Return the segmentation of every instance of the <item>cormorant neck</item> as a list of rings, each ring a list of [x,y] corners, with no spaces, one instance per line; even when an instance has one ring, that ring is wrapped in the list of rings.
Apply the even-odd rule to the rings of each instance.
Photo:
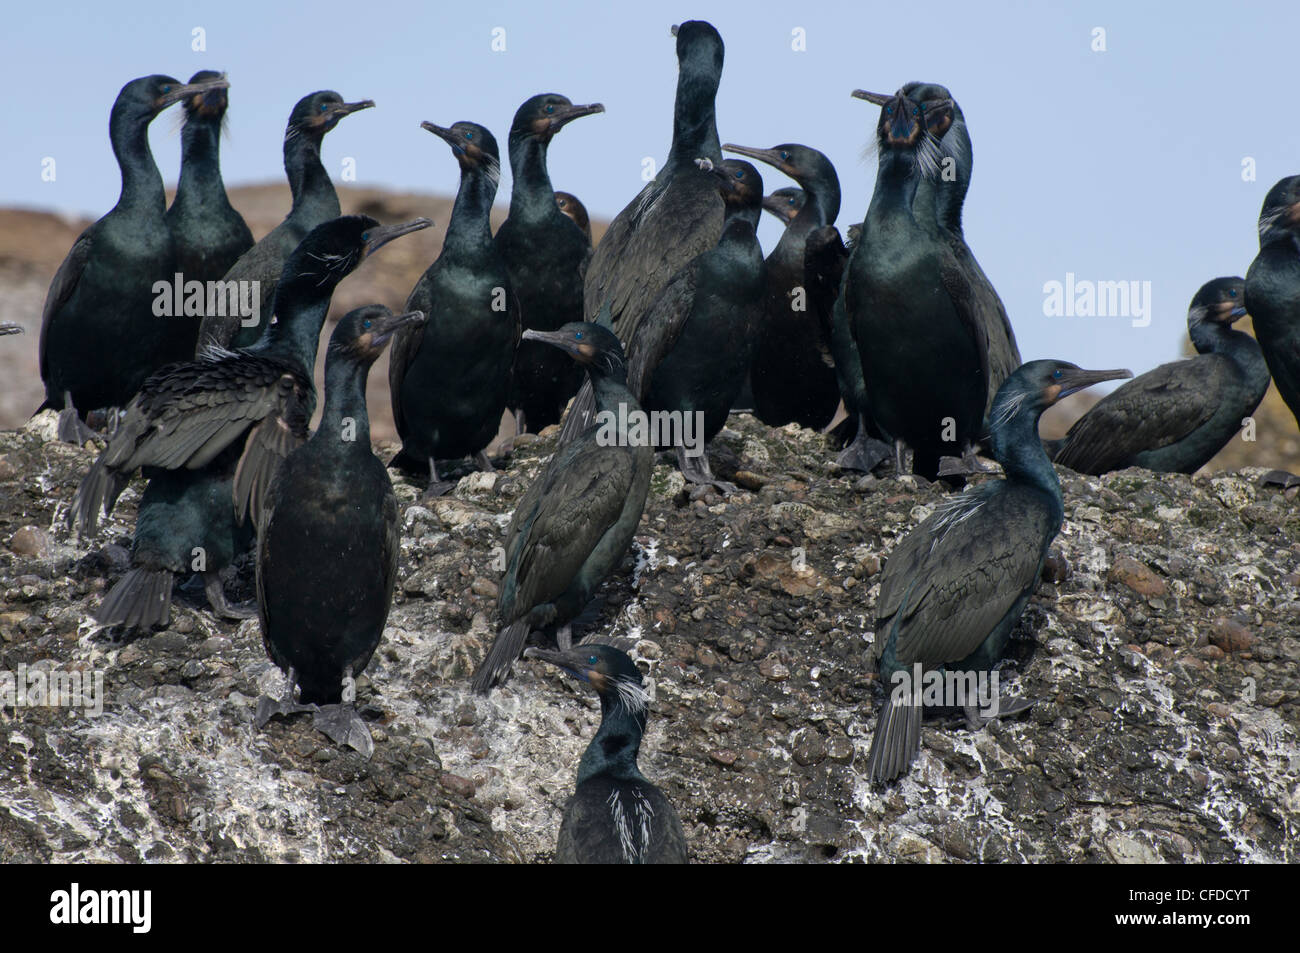
[[[584,753],[579,764],[577,779],[578,785],[596,775],[606,774],[619,779],[643,779],[636,762],[646,723],[646,712],[633,713],[615,696],[611,697],[601,694],[602,721],[597,734]]]
[[[805,193],[805,203],[791,223],[791,227],[798,226],[800,230],[807,232],[834,223],[839,214],[841,203],[841,192],[837,182],[819,178],[799,182]]]
[[[1058,518],[1063,514],[1062,494],[1059,479],[1043,447],[1037,429],[1043,409],[1008,408],[1006,400],[997,400],[989,414],[990,421],[1001,421],[990,426],[990,437],[994,456],[1003,467],[1007,481],[1032,485],[1044,491],[1054,500]],[[1012,400],[1021,395],[1011,395]]]
[[[225,193],[219,161],[220,122],[203,119],[190,119],[184,126],[182,132],[182,161],[176,196],[220,194],[224,199]]]
[[[497,188],[497,182],[483,169],[476,167],[468,170],[462,170],[461,180],[444,241],[444,253],[474,252],[491,245],[490,212]]]
[[[162,179],[151,151],[148,139],[148,131],[151,117],[115,117],[111,123],[110,134],[113,150],[121,171],[122,185],[117,207],[162,217],[165,212],[166,202]]]
[[[286,139],[284,146],[284,164],[294,202],[289,216],[308,215],[312,220],[321,221],[339,217],[341,213],[336,191],[321,161],[320,152],[321,138],[300,131]]]
[[[331,302],[333,283],[327,288],[309,288],[300,283],[286,289],[283,281],[276,289],[273,310],[275,320],[266,323],[261,339],[254,345],[256,349],[291,361],[309,377],[313,372],[321,334]],[[289,290],[294,304],[284,311],[278,306],[285,290]]]
[[[548,144],[541,141],[533,134],[517,137],[512,136],[509,143],[509,156],[513,179],[510,206],[510,215],[528,215],[537,216],[540,212],[549,215],[548,206],[555,207],[554,193],[547,167],[547,154]]]
[[[917,158],[909,152],[892,149],[884,152],[880,157],[875,187],[869,208],[867,218],[902,213],[909,217],[920,216],[919,209],[914,214],[913,205],[922,176]]]
[[[370,433],[365,391],[369,367],[350,355],[339,353],[331,349],[327,352],[325,372],[325,403],[317,433],[326,435],[324,439],[337,441],[340,452],[357,447],[370,452]]]
[[[626,404],[628,412],[641,409],[639,403],[627,386],[625,365],[620,364],[612,371],[588,369],[588,374],[593,386],[593,392],[597,412],[609,411],[618,416],[620,404]]]
[[[734,223],[748,223],[750,233],[756,233],[762,213],[762,205],[735,205],[728,203],[724,205],[723,235],[724,239],[730,232],[732,238],[743,237],[743,232],[738,226],[734,229],[730,226]]]
[[[715,96],[720,77],[711,72],[702,72],[683,65],[679,72],[675,103],[673,136],[667,163],[671,167],[693,163],[696,158],[709,158],[716,166],[722,162],[720,141],[716,127]]]

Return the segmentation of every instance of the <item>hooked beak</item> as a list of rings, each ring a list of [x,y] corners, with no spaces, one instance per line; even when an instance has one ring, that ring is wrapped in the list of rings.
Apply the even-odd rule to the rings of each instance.
[[[534,658],[547,662],[563,669],[578,678],[591,682],[599,688],[603,680],[603,676],[585,663],[585,659],[579,656],[576,650],[565,652],[540,648],[530,647],[524,651],[524,658]]]
[[[727,143],[722,146],[724,150],[752,158],[770,165],[783,171],[790,169],[788,162],[782,160],[780,150],[776,149],[764,149]]]
[[[159,97],[156,101],[156,108],[160,110],[191,96],[201,96],[211,91],[228,89],[230,84],[224,76],[196,83],[185,84],[177,87]]]
[[[888,95],[876,93],[861,89],[856,89],[852,91],[851,96],[874,104],[883,107],[895,97]]]
[[[424,312],[416,310],[399,314],[385,316],[377,320],[372,331],[371,347],[381,347],[386,345],[393,335],[402,327],[423,324],[427,320]]]
[[[549,130],[554,133],[573,120],[586,116],[605,112],[604,104],[596,103],[584,105],[574,105],[559,107],[549,117]]]
[[[1058,400],[1092,385],[1103,381],[1133,378],[1132,371],[1125,369],[1099,370],[1066,369],[1057,383],[1060,388],[1057,398]]]
[[[336,120],[361,110],[376,106],[373,100],[364,100],[352,103],[341,103],[332,105],[329,110],[325,115],[331,120]]]
[[[408,222],[376,227],[369,230],[369,236],[366,240],[363,257],[368,257],[384,245],[401,236],[433,226],[432,220],[422,217]]]
[[[525,329],[521,336],[521,340],[535,341],[548,344],[570,353],[576,353],[577,344],[570,335],[555,331],[541,331],[533,329]]]

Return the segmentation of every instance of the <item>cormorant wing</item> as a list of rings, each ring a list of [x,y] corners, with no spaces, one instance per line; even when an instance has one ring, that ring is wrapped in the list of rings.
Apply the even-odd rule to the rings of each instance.
[[[999,387],[1022,363],[1014,332],[1002,301],[961,235],[949,235],[949,245],[960,266],[968,272],[973,309],[981,324],[986,342],[985,350],[988,355],[988,393],[985,414],[990,410]]]
[[[826,342],[830,340],[832,332],[832,315],[840,290],[849,255],[838,229],[831,224],[814,230],[806,237],[804,252],[804,273],[805,291],[815,313],[822,331],[821,351],[829,366],[834,366],[834,361]]]
[[[672,278],[695,258],[719,244],[723,226],[723,204],[715,179],[708,173],[695,169],[679,171],[662,191],[649,194],[650,206],[642,211],[639,226],[625,236],[605,234],[587,273],[584,301],[588,320],[592,320],[607,301],[620,338],[627,345],[638,322]],[[624,243],[620,254],[604,253],[610,239]]]
[[[971,335],[974,347],[980,363],[980,371],[987,389],[989,389],[990,369],[989,339],[975,285],[958,256],[951,252],[945,256],[940,268],[940,279],[953,305],[956,315]],[[986,409],[991,398],[986,396]]]
[[[405,420],[401,395],[405,374],[418,352],[422,342],[428,321],[412,324],[407,324],[398,328],[390,346],[389,368],[388,372],[392,410],[395,426],[399,433],[405,433]],[[404,306],[404,311],[415,310],[414,299],[424,281],[423,275],[415,285]],[[426,317],[431,319],[432,315]]]
[[[889,556],[877,600],[876,657],[884,651],[887,630],[897,622],[896,656],[903,666],[918,662],[934,665],[963,660],[981,644],[1021,598],[1035,586],[1043,555],[1043,540],[1052,529],[1048,509],[999,482],[991,492],[970,491],[949,499],[907,536]]]
[[[644,401],[655,371],[666,355],[672,350],[692,312],[696,296],[699,267],[697,260],[678,273],[662,291],[631,333],[628,349],[629,354],[627,387],[640,403]]]
[[[1173,444],[1207,422],[1219,407],[1222,395],[1231,385],[1237,370],[1232,358],[1219,354],[1204,354],[1191,359],[1164,364],[1122,385],[1097,403],[1072,425],[1055,457],[1057,463],[1085,473],[1101,473],[1128,466],[1136,454]]]
[[[54,316],[70,299],[83,272],[93,246],[93,226],[80,235],[57,270],[49,287],[43,309],[41,329],[38,346],[40,374],[44,377],[48,377],[46,365],[46,344],[48,328]]]
[[[636,456],[631,449],[599,446],[594,433],[559,450],[517,507],[509,532],[508,565],[500,609],[502,622],[510,622],[539,605],[553,600],[566,590],[602,538],[619,519],[634,480]]]

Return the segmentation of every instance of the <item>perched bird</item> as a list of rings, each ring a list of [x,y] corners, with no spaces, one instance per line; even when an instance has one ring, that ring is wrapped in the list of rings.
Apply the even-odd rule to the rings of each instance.
[[[421,126],[447,142],[460,165],[460,185],[440,254],[420,278],[407,299],[406,309],[425,312],[428,323],[400,328],[393,343],[389,374],[393,418],[403,446],[390,465],[418,473],[430,473],[427,495],[436,496],[451,490],[456,482],[440,480],[435,461],[472,456],[483,471],[494,469],[484,451],[498,432],[506,404],[520,329],[519,307],[505,263],[493,240],[488,220],[500,177],[498,145],[488,129],[470,122],[457,122],[448,129],[426,121]]]
[[[554,135],[573,120],[605,111],[601,104],[575,105],[565,97],[554,93],[533,96],[520,106],[514,117],[507,142],[513,181],[509,214],[495,235],[495,246],[507,269],[518,302],[524,329],[554,330],[567,323],[583,319],[583,279],[592,251],[589,226],[585,231],[564,213],[547,172],[547,149]],[[538,342],[522,342],[516,352],[509,405],[515,412],[518,431],[538,431],[559,421],[564,408],[581,384],[581,371],[564,355]]]
[[[182,155],[180,176],[175,196],[164,217],[175,245],[176,268],[186,282],[219,280],[254,243],[252,234],[241,215],[230,205],[221,174],[219,156],[220,140],[228,104],[226,87],[218,87],[183,100],[185,121],[182,131]],[[190,86],[223,78],[222,73],[202,69],[191,77]]]
[[[784,187],[775,191],[764,197],[762,204],[764,209],[780,220],[782,224],[788,226],[798,215],[806,203],[806,196],[802,189],[795,187]]]
[[[649,699],[639,669],[623,650],[607,645],[587,643],[561,652],[529,648],[527,655],[552,663],[595,687],[601,702],[602,718],[600,728],[580,760],[575,793],[567,805],[559,833],[555,861],[564,864],[688,864],[686,837],[676,810],[666,796],[641,773],[636,762],[646,724]]]
[[[570,622],[584,609],[606,576],[620,563],[630,543],[644,508],[654,456],[649,442],[628,431],[641,413],[637,400],[627,389],[623,352],[617,337],[603,326],[574,322],[550,332],[529,330],[524,337],[560,348],[585,367],[594,390],[597,419],[578,439],[558,449],[515,507],[507,534],[506,567],[498,601],[499,633],[471,681],[475,691],[486,692],[505,679],[533,630],[553,631],[561,650],[571,646]]]
[[[1281,396],[1300,424],[1300,175],[1283,178],[1271,188],[1264,201],[1258,223],[1260,251],[1247,272],[1245,288],[1245,306],[1252,318],[1254,331]]]
[[[192,351],[198,323],[183,316],[156,317],[154,282],[173,278],[176,252],[165,221],[166,203],[162,179],[149,147],[148,128],[153,119],[169,105],[228,85],[223,77],[190,85],[164,75],[153,75],[128,82],[118,94],[110,117],[110,136],[122,177],[121,194],[114,208],[80,235],[53,278],[43,310],[38,360],[47,395],[39,410],[60,409],[59,439],[80,443],[91,435],[80,419],[92,410],[124,407],[149,375],[168,362],[185,359]]]
[[[365,668],[380,641],[391,603],[400,549],[400,527],[397,501],[386,469],[371,448],[365,389],[369,370],[397,329],[424,321],[419,311],[395,315],[384,306],[372,305],[353,310],[340,321],[331,336],[326,355],[325,400],[321,421],[313,437],[288,455],[272,481],[257,535],[257,611],[268,656],[288,675],[288,694],[278,702],[264,696],[258,702],[257,723],[261,728],[273,715],[315,710],[317,726],[337,742],[349,744],[368,757],[374,748],[372,738],[354,708],[355,679]],[[292,698],[295,683],[301,689],[298,703]]]
[[[705,21],[689,21],[673,28],[679,65],[674,112],[674,127],[669,156],[654,178],[610,223],[587,268],[584,290],[584,313],[590,322],[605,312],[604,322],[618,328],[624,342],[630,338],[620,329],[625,321],[637,321],[673,277],[693,259],[716,245],[722,233],[723,207],[713,178],[696,165],[697,158],[706,158],[716,166],[722,159],[716,124],[715,101],[723,67],[724,45],[716,29]]]
[[[817,430],[828,425],[836,413],[840,392],[829,342],[831,313],[820,300],[808,298],[805,270],[805,243],[810,232],[834,223],[840,208],[840,186],[835,168],[822,152],[800,144],[786,143],[767,149],[725,144],[723,149],[767,163],[800,183],[804,202],[765,261],[766,289],[750,372],[753,406],[756,417],[770,426],[783,426],[792,422]]]
[[[199,334],[198,353],[212,344],[224,347],[246,347],[257,341],[275,309],[275,291],[286,262],[310,231],[325,222],[338,218],[341,212],[335,189],[321,161],[321,148],[324,136],[334,128],[343,117],[375,105],[370,99],[347,104],[337,92],[325,90],[304,96],[292,110],[287,126],[283,146],[284,165],[293,200],[291,210],[282,222],[241,256],[224,275],[223,281],[249,283],[243,286],[255,290],[258,302],[256,320],[250,315],[209,313],[204,315]]]
[[[635,326],[619,329],[630,334],[628,388],[649,413],[661,420],[681,419],[681,427],[671,443],[656,440],[657,446],[674,448],[679,468],[688,481],[731,491],[731,485],[714,479],[703,447],[722,429],[752,359],[756,326],[764,292],[764,262],[755,231],[761,214],[762,178],[750,163],[729,158],[711,171],[726,207],[725,228],[716,247],[698,256],[669,283]],[[580,412],[576,403],[571,418]]]
[[[1044,410],[1067,395],[1100,381],[1132,376],[1128,371],[1087,371],[1067,362],[1040,360],[1025,364],[1000,388],[990,419],[992,451],[1005,472],[1005,479],[989,481],[945,501],[892,551],[881,574],[873,649],[886,695],[867,763],[867,773],[872,782],[889,781],[906,773],[919,751],[922,711],[919,674],[938,671],[960,675],[990,672],[1002,658],[1007,642],[1037,583],[1050,544],[1059,531],[1064,514],[1060,483],[1038,437],[1038,422]],[[944,705],[964,707],[971,727],[979,725],[976,709],[998,700],[966,696],[944,699]],[[1029,706],[1019,699],[998,702],[999,714],[1009,716]]]
[[[1198,357],[1162,365],[1125,384],[1103,398],[1078,419],[1055,448],[1054,462],[1083,473],[1100,474],[1133,466],[1164,472],[1193,473],[1207,463],[1243,427],[1243,419],[1254,413],[1269,386],[1270,375],[1259,345],[1250,335],[1232,329],[1231,324],[1248,313],[1242,305],[1246,284],[1240,277],[1223,277],[1204,284],[1193,298],[1187,314],[1188,331]]]
[[[67,518],[85,533],[94,531],[100,509],[107,514],[137,467],[151,480],[141,499],[132,554],[132,568],[106,597],[97,618],[104,625],[149,626],[167,622],[174,574],[201,570],[210,603],[223,615],[238,616],[225,602],[217,572],[252,539],[242,525],[250,509],[256,526],[275,467],[305,438],[316,400],[312,376],[320,335],[335,286],[369,255],[396,237],[430,226],[427,218],[387,227],[366,216],[347,216],[314,228],[285,265],[278,318],[254,346],[234,351],[216,351],[199,360],[170,365],[149,379],[127,408],[121,424],[77,490]]]
[[[978,319],[971,280],[936,218],[934,190],[918,191],[925,178],[939,175],[943,156],[939,139],[926,126],[942,122],[951,102],[921,104],[899,94],[883,105],[877,127],[879,162],[876,184],[859,243],[849,261],[843,289],[844,308],[858,346],[870,411],[879,428],[895,441],[901,466],[901,445],[913,448],[913,472],[933,481],[938,476],[940,456],[963,452],[983,434],[990,360],[984,324]]]
[[[585,236],[589,245],[592,241],[592,233],[589,215],[583,203],[575,196],[570,193],[557,190],[554,194],[556,204],[562,213],[571,219],[579,228]]]

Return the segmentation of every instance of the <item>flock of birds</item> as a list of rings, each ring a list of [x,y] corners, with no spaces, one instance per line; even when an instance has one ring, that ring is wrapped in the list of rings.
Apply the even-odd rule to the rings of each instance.
[[[363,215],[344,216],[320,157],[322,138],[345,117],[374,105],[323,91],[304,97],[291,112],[282,149],[294,205],[283,222],[258,243],[224,194],[217,156],[228,82],[206,70],[185,83],[158,74],[127,83],[112,108],[110,131],[123,182],[119,203],[79,238],[49,288],[40,343],[40,369],[62,438],[81,442],[107,426],[106,446],[77,490],[67,518],[90,535],[138,469],[144,475],[129,569],[106,596],[96,618],[102,625],[146,628],[167,623],[174,579],[198,571],[214,612],[237,619],[253,613],[226,601],[219,572],[255,545],[257,609],[267,653],[289,677],[285,698],[260,698],[256,722],[308,710],[330,737],[369,753],[373,741],[354,707],[355,681],[381,640],[397,573],[400,518],[388,473],[370,446],[364,385],[371,365],[391,341],[391,401],[403,448],[390,465],[428,476],[430,495],[448,490],[438,464],[471,456],[480,468],[506,408],[522,431],[562,423],[557,450],[518,503],[509,526],[497,638],[472,680],[482,693],[501,683],[522,653],[546,660],[590,683],[601,697],[602,725],[583,757],[558,840],[559,861],[685,862],[687,843],[675,809],[636,766],[648,705],[641,674],[621,646],[572,641],[571,624],[626,553],[644,509],[656,449],[673,451],[685,480],[733,493],[702,456],[628,428],[637,412],[698,414],[708,441],[737,407],[769,424],[828,429],[843,443],[840,466],[867,470],[910,449],[914,474],[959,488],[990,454],[1005,474],[951,497],[892,551],[880,579],[874,652],[884,685],[899,671],[992,671],[1034,589],[1063,518],[1062,491],[1051,460],[1090,474],[1133,465],[1192,473],[1233,437],[1274,378],[1293,411],[1300,409],[1300,176],[1282,180],[1269,192],[1259,221],[1261,250],[1246,279],[1218,278],[1196,292],[1186,320],[1198,357],[1158,367],[1105,397],[1054,445],[1039,440],[1039,415],[1066,395],[1129,371],[1089,371],[1055,359],[1022,363],[1007,313],[963,237],[961,214],[972,171],[972,144],[962,111],[945,87],[912,82],[891,95],[853,92],[881,109],[874,133],[880,169],[865,220],[840,237],[838,177],[828,157],[805,144],[724,148],[779,170],[799,184],[765,196],[757,167],[722,155],[713,106],[723,67],[723,40],[708,22],[673,27],[679,68],[671,148],[660,172],[612,222],[594,252],[586,212],[576,197],[552,190],[546,150],[566,123],[604,111],[551,93],[530,98],[516,111],[506,146],[514,180],[508,217],[494,236],[488,221],[499,183],[499,145],[475,122],[422,126],[449,146],[462,175],[442,251],[411,292],[404,314],[374,304],[351,311],[334,328],[327,347],[323,417],[312,435],[313,367],[334,288],[381,246],[432,224],[426,218],[388,226]],[[154,282],[179,270],[187,280],[259,283],[262,321],[231,314],[157,318],[151,309]],[[872,782],[903,776],[919,752],[923,706],[886,696],[866,767]],[[170,209],[147,140],[149,122],[175,102],[185,109],[180,185]],[[754,232],[765,207],[787,224],[766,260]],[[1259,342],[1230,326],[1249,311]],[[1003,718],[1027,706],[1007,698]],[[618,419],[617,440],[598,424]]]

